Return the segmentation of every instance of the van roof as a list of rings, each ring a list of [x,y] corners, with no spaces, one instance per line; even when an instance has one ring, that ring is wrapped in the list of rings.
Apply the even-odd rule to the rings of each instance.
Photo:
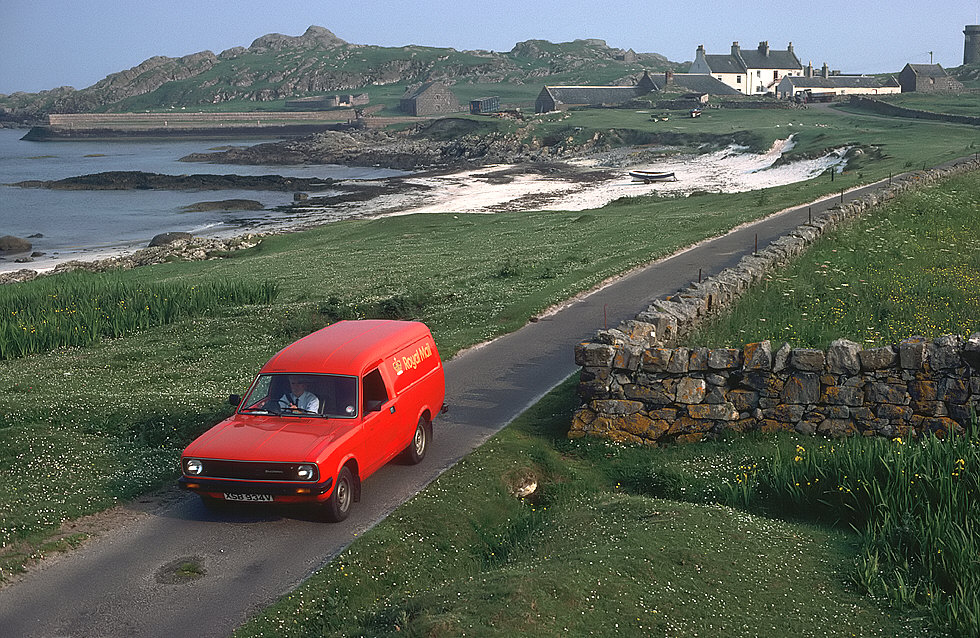
[[[261,373],[301,372],[306,373],[325,373],[357,375],[399,349],[429,334],[428,328],[422,322],[387,320],[356,320],[337,322],[298,340],[282,349],[263,366]]]

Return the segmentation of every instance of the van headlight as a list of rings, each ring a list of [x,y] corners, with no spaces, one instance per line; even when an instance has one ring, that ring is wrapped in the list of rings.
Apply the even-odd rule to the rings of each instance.
[[[309,481],[315,480],[317,474],[315,465],[303,464],[296,467],[296,476],[298,480]]]
[[[185,459],[184,465],[185,473],[189,475],[198,475],[202,474],[204,469],[203,462],[197,459]]]

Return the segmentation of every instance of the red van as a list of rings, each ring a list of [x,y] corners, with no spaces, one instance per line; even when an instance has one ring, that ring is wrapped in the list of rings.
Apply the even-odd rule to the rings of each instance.
[[[432,439],[432,418],[444,409],[445,382],[442,364],[429,328],[420,322],[377,320],[340,321],[288,345],[265,364],[244,397],[231,396],[238,411],[197,438],[182,453],[180,486],[199,494],[206,506],[235,502],[309,503],[319,505],[328,521],[345,520],[353,502],[359,500],[361,481],[401,453],[409,463],[421,462]]]

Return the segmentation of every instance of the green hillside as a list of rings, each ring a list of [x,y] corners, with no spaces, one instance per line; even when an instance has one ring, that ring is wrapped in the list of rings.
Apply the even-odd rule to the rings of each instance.
[[[322,27],[311,27],[300,37],[271,34],[258,39],[247,48],[237,47],[216,55],[208,50],[179,58],[153,57],[130,69],[113,74],[92,86],[81,90],[64,87],[39,93],[0,96],[0,113],[6,112],[7,118],[37,118],[49,113],[150,111],[177,108],[200,110],[243,110],[282,109],[287,99],[334,94],[369,93],[372,104],[394,105],[407,87],[435,79],[454,85],[461,100],[491,94],[501,95],[506,103],[531,103],[544,84],[590,83],[627,83],[645,70],[678,69],[682,66],[656,54],[636,54],[611,47],[601,40],[580,40],[558,44],[536,39],[518,43],[510,52],[470,51],[420,46],[388,47],[348,44]]]

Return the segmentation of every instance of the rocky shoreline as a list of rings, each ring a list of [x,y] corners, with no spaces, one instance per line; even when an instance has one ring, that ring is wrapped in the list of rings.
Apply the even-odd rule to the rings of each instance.
[[[175,261],[194,261],[225,258],[230,253],[255,247],[261,242],[262,238],[273,233],[251,233],[224,239],[196,237],[189,236],[185,233],[173,233],[169,241],[161,245],[150,246],[128,254],[93,260],[71,260],[59,264],[49,271],[38,271],[26,268],[14,271],[0,273],[0,285],[30,281],[42,276],[77,271],[84,271],[100,273],[112,270],[132,268]]]
[[[246,176],[232,174],[220,175],[204,174],[182,175],[172,175],[134,171],[109,171],[55,180],[27,180],[10,184],[22,188],[43,188],[57,190],[229,190],[298,191],[319,191],[331,189],[335,183],[333,179],[285,177],[278,175]]]

